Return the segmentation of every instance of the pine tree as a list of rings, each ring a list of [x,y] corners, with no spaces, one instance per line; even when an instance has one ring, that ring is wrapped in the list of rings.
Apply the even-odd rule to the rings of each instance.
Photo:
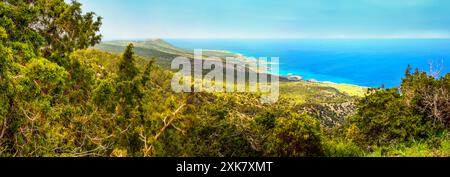
[[[139,71],[135,64],[134,54],[133,49],[134,47],[132,43],[130,43],[127,47],[124,54],[123,55],[122,59],[119,64],[119,81],[130,81],[132,80],[138,75]]]

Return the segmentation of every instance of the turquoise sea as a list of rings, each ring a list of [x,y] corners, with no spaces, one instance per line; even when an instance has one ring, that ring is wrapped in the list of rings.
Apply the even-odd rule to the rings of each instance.
[[[395,87],[399,86],[408,64],[415,68],[425,71],[429,71],[429,61],[441,63],[444,61],[444,68],[441,76],[450,72],[450,39],[334,39],[332,40],[318,39],[217,39],[165,39],[170,43],[178,47],[188,49],[201,49],[226,50],[242,54],[251,57],[280,57],[280,75],[286,75],[290,74],[303,76],[306,79],[312,79],[337,83],[345,83],[363,86],[378,87],[382,85],[389,87]]]

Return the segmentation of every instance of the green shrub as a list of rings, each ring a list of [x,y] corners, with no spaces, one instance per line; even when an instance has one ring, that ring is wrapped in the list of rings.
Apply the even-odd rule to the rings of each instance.
[[[336,138],[325,141],[324,146],[325,156],[330,157],[360,157],[364,155],[364,152],[358,145],[351,141],[345,140],[339,139],[341,138]]]
[[[272,156],[290,157],[311,156],[320,156],[324,155],[322,141],[322,130],[319,121],[305,114],[287,113],[282,117],[277,118],[275,125],[268,138],[266,144],[266,150],[267,155]]]
[[[385,145],[397,142],[403,142],[415,138],[423,138],[427,137],[430,126],[430,122],[428,122],[420,115],[414,114],[412,110],[406,105],[402,99],[402,96],[398,93],[396,89],[391,89],[387,90],[381,90],[367,96],[360,101],[357,105],[358,113],[349,120],[348,123],[357,127],[361,136],[360,140],[364,140],[361,142],[357,142],[363,145]]]

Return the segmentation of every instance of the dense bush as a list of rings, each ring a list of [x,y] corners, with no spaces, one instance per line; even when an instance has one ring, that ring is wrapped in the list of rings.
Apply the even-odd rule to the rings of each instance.
[[[320,156],[324,155],[322,144],[322,130],[319,121],[307,115],[304,114],[288,113],[282,117],[277,118],[275,123],[275,127],[271,130],[266,143],[265,144],[265,148],[268,156],[296,157],[307,156]]]
[[[448,81],[450,75],[437,79],[424,72],[416,70],[413,74],[409,67],[400,89],[372,89],[367,96],[361,99],[357,104],[358,113],[347,122],[348,133],[347,136],[366,148],[373,146],[384,146],[392,144],[403,143],[418,140],[431,139],[444,131],[449,129],[449,97],[450,85]]]

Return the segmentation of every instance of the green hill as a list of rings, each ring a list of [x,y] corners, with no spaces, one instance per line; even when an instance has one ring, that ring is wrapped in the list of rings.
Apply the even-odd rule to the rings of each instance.
[[[157,64],[158,64],[164,68],[170,68],[171,61],[175,58],[181,56],[191,59],[195,58],[194,57],[194,51],[182,49],[174,46],[161,39],[150,39],[152,40],[136,41],[127,41],[123,40],[102,42],[94,47],[94,48],[109,52],[116,53],[122,53],[125,48],[129,43],[133,43],[135,47],[135,53],[140,56],[149,57],[155,58]],[[203,50],[203,58],[205,59],[209,57],[217,57],[224,60],[228,57],[240,58],[240,55],[225,51]]]

